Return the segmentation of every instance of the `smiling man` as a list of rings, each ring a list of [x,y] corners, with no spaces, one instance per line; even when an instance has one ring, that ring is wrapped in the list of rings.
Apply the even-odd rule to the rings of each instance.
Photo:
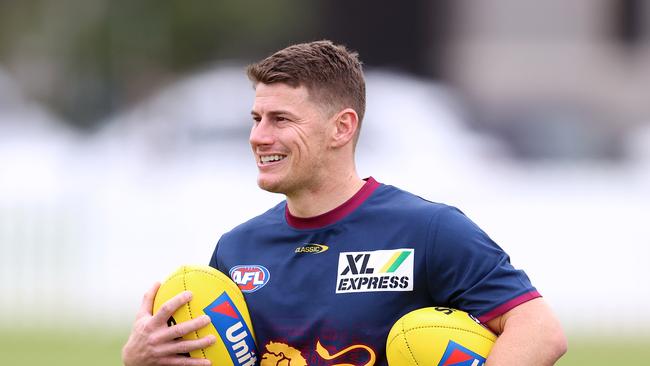
[[[446,306],[468,311],[500,335],[485,365],[551,365],[566,351],[566,341],[559,323],[525,273],[511,266],[508,255],[457,208],[429,201],[371,178],[361,179],[356,172],[354,155],[365,108],[365,81],[357,54],[326,40],[290,46],[247,68],[255,89],[250,143],[259,173],[257,181],[261,189],[285,195],[287,200],[221,236],[209,264],[232,277],[245,295],[255,332],[262,365],[298,364],[319,365],[344,364],[386,366],[385,345],[388,332],[397,319],[411,310],[432,306]],[[142,309],[122,354],[126,365],[207,365],[207,360],[183,358],[175,354],[205,347],[215,341],[211,338],[176,342],[174,338],[205,326],[209,319],[200,318],[168,328],[151,317],[150,305],[157,289],[155,285],[144,297]],[[180,295],[169,301],[169,309],[175,309],[188,301],[187,295]],[[400,128],[398,120],[391,128]]]
[[[359,128],[359,118],[354,109],[348,107],[331,114],[328,106],[320,107],[316,105],[306,86],[293,86],[278,81],[270,84],[258,83],[256,87],[256,95],[252,113],[254,122],[250,137],[250,142],[257,161],[259,171],[258,184],[262,189],[272,192],[286,194],[288,211],[299,217],[311,217],[335,208],[355,194],[365,184],[355,172],[353,157],[354,144],[350,142]],[[321,96],[330,100],[336,96]]]

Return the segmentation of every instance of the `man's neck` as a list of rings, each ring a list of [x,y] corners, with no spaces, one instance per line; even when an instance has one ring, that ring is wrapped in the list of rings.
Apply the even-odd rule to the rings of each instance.
[[[299,194],[291,195],[287,195],[287,203],[289,211],[293,216],[304,218],[318,216],[334,209],[347,201],[357,193],[365,183],[356,173],[352,173],[337,180],[327,180],[326,184],[304,191]]]

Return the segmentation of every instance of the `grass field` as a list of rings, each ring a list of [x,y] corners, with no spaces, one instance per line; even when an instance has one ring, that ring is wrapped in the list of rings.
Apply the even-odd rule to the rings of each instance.
[[[562,366],[572,366],[585,365],[594,366],[617,365],[650,365],[650,337],[634,338],[628,335],[624,338],[616,338],[615,336],[605,337],[586,336],[569,336],[569,352],[556,364]]]
[[[121,348],[128,335],[128,330],[120,331],[104,332],[96,330],[85,332],[70,330],[57,331],[53,330],[41,331],[16,331],[0,330],[0,365],[40,365],[57,366],[62,365],[74,366],[89,365],[98,366],[121,365]]]
[[[95,330],[86,332],[67,330],[58,332],[53,330],[33,332],[0,330],[0,365],[44,365],[53,366],[62,365],[73,366],[90,365],[97,366],[120,365],[120,350],[128,334],[128,329],[121,331],[104,332]],[[604,338],[596,338],[581,336],[569,336],[569,353],[557,364],[561,366],[570,366],[587,365],[591,366],[632,365],[650,365],[650,339],[609,340]]]

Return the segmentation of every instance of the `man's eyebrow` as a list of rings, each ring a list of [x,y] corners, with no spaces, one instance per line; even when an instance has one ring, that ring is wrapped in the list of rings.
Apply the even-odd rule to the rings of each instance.
[[[270,115],[287,115],[295,117],[295,114],[287,110],[273,110],[268,112],[266,112]],[[255,116],[259,116],[260,114],[255,111],[251,111],[251,115]]]

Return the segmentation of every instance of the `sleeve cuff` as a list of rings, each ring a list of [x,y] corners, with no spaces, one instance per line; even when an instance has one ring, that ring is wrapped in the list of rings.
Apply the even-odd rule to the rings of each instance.
[[[542,296],[538,291],[534,290],[516,297],[498,306],[492,310],[478,317],[477,317],[481,323],[485,323],[507,312],[517,306],[523,303]]]

